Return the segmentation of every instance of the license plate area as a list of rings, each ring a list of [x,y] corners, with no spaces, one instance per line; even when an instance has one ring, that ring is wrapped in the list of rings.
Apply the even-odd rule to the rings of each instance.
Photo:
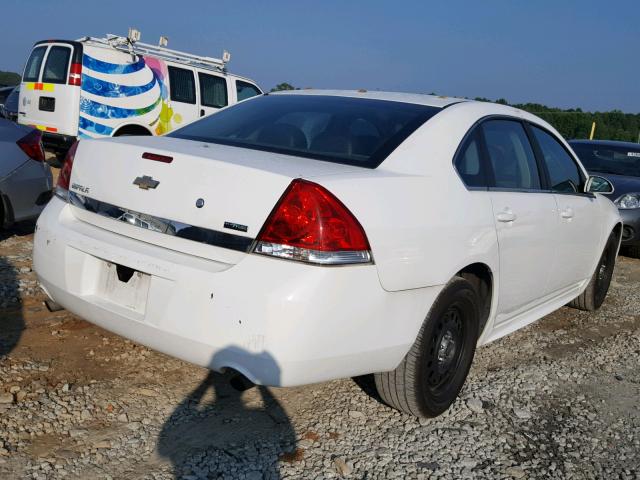
[[[49,112],[54,112],[55,110],[55,98],[51,97],[44,97],[44,96],[39,98],[39,110]]]
[[[96,291],[96,295],[107,301],[131,310],[141,314],[145,313],[151,278],[149,274],[135,270],[129,267],[111,262],[102,261],[102,267]]]

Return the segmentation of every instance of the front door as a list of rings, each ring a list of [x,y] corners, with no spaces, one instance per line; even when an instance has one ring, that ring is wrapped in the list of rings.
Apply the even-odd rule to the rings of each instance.
[[[557,259],[553,273],[550,279],[550,291],[558,292],[576,285],[591,276],[595,260],[600,257],[596,250],[600,242],[600,227],[594,219],[598,218],[598,205],[593,194],[583,193],[586,181],[586,177],[570,154],[552,134],[536,126],[531,125],[532,135],[538,147],[549,177],[549,185],[554,194],[557,206],[559,227],[556,235],[555,246]]]

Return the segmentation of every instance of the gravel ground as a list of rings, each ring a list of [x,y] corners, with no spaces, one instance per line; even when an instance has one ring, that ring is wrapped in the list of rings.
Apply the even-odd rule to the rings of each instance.
[[[479,350],[469,378],[459,400],[445,415],[433,420],[419,420],[398,413],[378,402],[368,376],[290,389],[251,388],[242,392],[232,379],[165,356],[93,326],[65,311],[50,313],[41,305],[44,298],[31,271],[32,225],[0,233],[0,478],[164,479],[391,478],[604,478],[640,479],[640,261],[620,257],[609,297],[600,312],[593,314],[563,308],[532,326]]]

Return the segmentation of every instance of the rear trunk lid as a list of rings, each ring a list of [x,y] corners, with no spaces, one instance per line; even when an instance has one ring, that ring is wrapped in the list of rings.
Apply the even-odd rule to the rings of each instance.
[[[18,114],[18,123],[31,125],[45,132],[77,136],[80,98],[80,80],[83,48],[81,43],[72,41],[54,40],[36,43],[27,62],[23,75],[20,91]]]
[[[73,213],[82,220],[123,235],[201,257],[236,264],[246,252],[286,188],[294,178],[314,178],[362,169],[355,167],[278,154],[166,137],[122,137],[117,139],[81,140],[73,166],[70,188],[71,196],[76,198]],[[99,201],[102,209],[99,215],[90,208],[80,207],[78,202],[88,198]],[[162,161],[145,158],[154,155],[171,157]]]

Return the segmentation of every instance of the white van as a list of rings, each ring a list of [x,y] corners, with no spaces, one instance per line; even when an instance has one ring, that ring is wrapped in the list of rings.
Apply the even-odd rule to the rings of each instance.
[[[263,93],[253,80],[229,74],[225,67],[231,56],[225,51],[223,59],[204,57],[137,42],[138,31],[128,37],[108,35],[104,38],[86,37],[77,41],[47,40],[35,44],[25,67],[20,92],[18,123],[36,127],[43,132],[43,144],[60,158],[77,138],[90,138],[127,135],[161,135],[187,124],[220,108]]]

